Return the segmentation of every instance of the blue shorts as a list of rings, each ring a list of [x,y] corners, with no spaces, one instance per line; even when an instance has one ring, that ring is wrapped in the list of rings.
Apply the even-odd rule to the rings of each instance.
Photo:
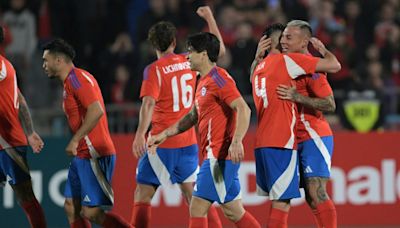
[[[310,139],[298,144],[299,160],[300,169],[300,173],[304,178],[311,177],[323,177],[330,178],[331,160],[333,149],[333,136],[327,136],[322,138]]]
[[[221,204],[227,203],[237,199],[241,199],[241,189],[238,174],[240,163],[234,163],[230,160],[226,160],[206,159],[201,166],[200,171],[198,174],[196,182],[193,193],[193,197],[194,196],[207,200],[211,202],[217,202]]]
[[[115,165],[115,155],[111,155],[98,158],[99,159],[85,159],[77,157],[74,157],[70,164],[64,195],[67,198],[80,198],[82,206],[108,206],[113,205],[114,198],[113,197],[113,193],[111,187],[111,181]]]
[[[280,148],[256,148],[254,154],[255,154],[256,168],[256,175],[257,191],[258,195],[269,196],[269,200],[285,200],[300,197],[299,184],[298,162],[297,151],[295,150]]]
[[[169,185],[179,183],[194,182],[198,171],[198,148],[197,144],[180,148],[157,148],[157,153],[153,155],[148,153],[141,157],[138,163],[137,169],[136,182],[142,184],[157,186],[162,185]]]
[[[14,147],[0,150],[0,183],[5,183],[3,182],[8,181],[10,185],[15,185],[26,181],[31,179],[27,162],[26,155],[28,147],[26,146],[21,146],[19,147]],[[12,157],[8,154],[9,152]]]

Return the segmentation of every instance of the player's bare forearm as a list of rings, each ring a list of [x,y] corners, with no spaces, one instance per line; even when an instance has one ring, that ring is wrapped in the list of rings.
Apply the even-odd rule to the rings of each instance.
[[[136,133],[136,135],[139,135],[144,136],[148,129],[150,125],[155,105],[155,99],[149,96],[145,96],[144,98],[143,96],[142,104],[140,109],[139,118],[139,122],[138,127]]]
[[[191,111],[182,118],[181,120],[171,127],[167,129],[166,130],[166,136],[168,137],[176,135],[186,131],[192,127],[197,123],[197,117],[198,119],[197,112],[197,111],[195,107],[193,107]]]
[[[18,97],[20,106],[19,107],[19,118],[23,126],[26,135],[31,135],[34,131],[34,129],[30,111],[27,103],[24,97],[21,92],[18,92]]]
[[[256,59],[254,59],[251,65],[250,72],[250,76],[249,78],[251,84],[252,82],[252,76],[256,67],[258,63],[258,60]]]
[[[304,96],[298,93],[297,92],[294,96],[294,101],[301,104],[311,108],[326,112],[333,112],[336,110],[336,106],[333,95],[328,96],[324,98],[313,98],[306,96]]]
[[[339,61],[337,59],[335,55],[325,48],[324,44],[319,40],[315,38],[311,38],[310,41],[314,47],[323,57],[317,64],[316,69],[316,71],[321,72],[335,73],[339,71],[341,69],[341,65]]]
[[[97,124],[100,119],[104,114],[105,111],[103,109],[99,101],[95,101],[87,107],[87,111],[81,126],[74,135],[72,139],[72,141],[76,141],[78,142],[85,136],[90,133]]]
[[[243,139],[248,129],[250,121],[251,110],[250,109],[242,97],[240,97],[233,101],[230,105],[230,106],[236,113],[236,127],[232,141],[233,142],[241,142]]]

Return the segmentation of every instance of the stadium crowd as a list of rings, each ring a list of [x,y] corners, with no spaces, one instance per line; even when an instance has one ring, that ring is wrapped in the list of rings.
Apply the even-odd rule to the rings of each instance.
[[[147,41],[147,33],[151,25],[160,20],[169,20],[178,27],[178,39],[177,52],[186,52],[184,37],[194,32],[205,30],[206,24],[196,16],[195,12],[198,7],[206,4],[212,6],[220,30],[227,48],[226,53],[218,62],[220,66],[227,69],[235,79],[240,92],[245,96],[251,97],[251,85],[248,81],[249,70],[262,32],[267,25],[276,22],[286,23],[292,19],[299,19],[309,21],[315,34],[338,58],[342,65],[342,70],[337,73],[329,75],[329,80],[334,91],[337,105],[336,115],[341,117],[341,125],[347,128],[353,128],[346,117],[346,106],[350,101],[365,100],[373,102],[378,108],[377,119],[371,129],[391,128],[387,117],[398,116],[400,112],[400,0],[394,0],[213,0],[84,0],[1,0],[0,5],[0,24],[7,28],[6,42],[0,49],[16,68],[21,89],[34,109],[56,107],[62,94],[56,99],[52,94],[59,89],[59,83],[46,80],[41,68],[41,45],[52,38],[62,37],[71,43],[77,49],[77,58],[75,64],[86,69],[95,75],[101,87],[106,104],[138,103],[143,70],[147,65],[156,59],[155,53]],[[52,86],[40,86],[50,82]]]

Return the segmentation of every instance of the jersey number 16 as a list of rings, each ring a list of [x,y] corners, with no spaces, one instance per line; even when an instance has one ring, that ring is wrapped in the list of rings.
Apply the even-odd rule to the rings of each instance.
[[[180,111],[179,98],[180,93],[181,95],[181,100],[184,108],[189,108],[192,106],[193,96],[193,87],[189,84],[186,83],[190,80],[193,79],[193,75],[190,73],[185,73],[187,74],[183,74],[180,78],[180,86],[181,94],[179,91],[179,87],[178,83],[177,76],[174,76],[171,80],[173,99],[173,111],[176,112]]]

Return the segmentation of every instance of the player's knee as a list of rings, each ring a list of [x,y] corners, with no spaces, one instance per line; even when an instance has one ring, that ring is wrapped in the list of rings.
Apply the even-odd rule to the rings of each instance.
[[[135,190],[134,198],[136,203],[137,202],[150,203],[154,195],[155,194],[156,188],[152,186],[148,186],[138,185]]]
[[[73,216],[78,213],[75,212],[75,208],[73,203],[72,200],[68,200],[68,199],[64,201],[64,211],[66,212],[67,216]],[[78,214],[79,216],[79,213]]]
[[[92,222],[99,224],[103,223],[102,222],[102,218],[104,217],[104,213],[101,208],[95,207],[87,207],[83,206],[82,209],[82,215],[86,218]]]

